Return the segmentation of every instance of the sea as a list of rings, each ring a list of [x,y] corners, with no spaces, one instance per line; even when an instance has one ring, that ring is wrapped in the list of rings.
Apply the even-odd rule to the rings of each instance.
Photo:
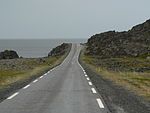
[[[48,54],[52,49],[53,48],[63,43],[85,43],[86,41],[86,39],[0,39],[0,52],[6,50],[15,50],[18,54],[20,56],[26,58],[33,58],[44,57],[48,55]]]

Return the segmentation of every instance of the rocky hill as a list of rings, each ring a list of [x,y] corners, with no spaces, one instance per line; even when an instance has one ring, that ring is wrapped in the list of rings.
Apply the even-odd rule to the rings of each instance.
[[[65,54],[70,48],[71,44],[67,43],[64,43],[52,49],[48,54],[48,56],[59,56]]]
[[[150,20],[147,20],[147,21],[143,23],[133,27],[131,30],[122,32],[110,31],[98,34],[97,34],[93,36],[89,39],[88,38],[86,53],[88,55],[95,55],[100,57],[101,58],[119,57],[125,56],[134,57],[144,57],[149,58],[150,54]]]

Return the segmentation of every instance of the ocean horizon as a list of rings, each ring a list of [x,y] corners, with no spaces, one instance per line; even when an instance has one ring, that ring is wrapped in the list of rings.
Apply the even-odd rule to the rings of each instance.
[[[15,50],[18,54],[19,56],[27,58],[33,58],[44,57],[48,55],[48,54],[51,50],[53,48],[63,43],[85,43],[86,41],[86,39],[0,39],[0,52],[6,50]]]

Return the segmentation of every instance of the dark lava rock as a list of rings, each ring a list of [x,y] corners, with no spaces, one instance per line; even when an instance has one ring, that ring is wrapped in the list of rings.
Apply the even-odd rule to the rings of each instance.
[[[118,57],[127,56],[133,57],[144,56],[145,58],[149,56],[150,56],[150,20],[147,20],[145,23],[134,26],[131,30],[127,31],[121,32],[110,31],[98,34],[97,34],[93,36],[89,39],[88,39],[86,52],[85,53],[89,55],[97,55],[101,57],[102,58]]]
[[[58,56],[63,55],[67,52],[70,47],[70,44],[68,43],[64,43],[52,49],[48,54],[48,56]]]
[[[2,52],[0,52],[0,59],[12,59],[19,58],[19,57],[16,51],[10,50],[6,50]]]

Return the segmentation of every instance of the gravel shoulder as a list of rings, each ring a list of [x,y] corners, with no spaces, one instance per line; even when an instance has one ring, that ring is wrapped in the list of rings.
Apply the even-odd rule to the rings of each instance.
[[[121,86],[117,85],[111,81],[103,78],[103,77],[92,70],[89,66],[79,59],[79,61],[86,71],[90,78],[93,83],[97,89],[101,96],[102,96],[110,111],[110,112],[115,113],[149,113],[150,111],[150,104],[148,101],[142,100],[144,99],[138,96],[134,93],[130,91]]]

